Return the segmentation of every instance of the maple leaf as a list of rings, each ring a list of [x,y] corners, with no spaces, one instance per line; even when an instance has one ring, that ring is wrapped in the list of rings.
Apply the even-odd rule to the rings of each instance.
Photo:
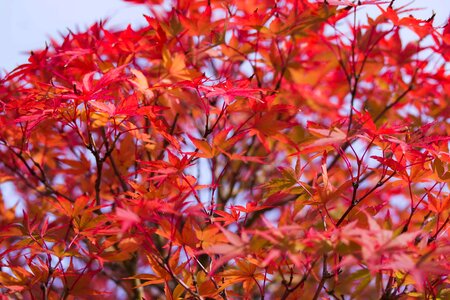
[[[261,102],[263,102],[260,97],[255,96],[255,94],[260,94],[266,91],[264,89],[254,88],[249,88],[249,80],[240,80],[242,81],[232,82],[226,81],[223,83],[211,86],[206,86],[204,85],[200,87],[200,90],[206,92],[205,97],[213,97],[222,96],[226,104],[230,104],[234,101],[236,97],[244,97],[252,99]]]
[[[316,124],[312,122],[308,122],[308,130],[312,135],[313,137],[308,139],[301,144],[301,153],[315,152],[320,150],[327,149],[333,149],[343,143],[347,140],[347,134],[338,128],[325,128]]]
[[[115,217],[122,225],[122,229],[121,227],[122,232],[124,232],[132,226],[139,223],[141,221],[139,216],[130,210],[128,209],[116,208],[116,213]]]
[[[217,222],[224,222],[224,224],[222,225],[226,226],[230,224],[238,222],[241,216],[240,211],[230,208],[230,213],[223,211],[215,210],[214,213],[219,216],[214,217],[214,220]]]
[[[250,294],[252,289],[255,285],[255,281],[264,279],[264,275],[260,272],[257,271],[257,266],[251,263],[244,260],[236,260],[236,268],[229,269],[217,275],[223,278],[221,287],[219,288],[219,292],[225,289],[231,285],[242,282],[243,284],[244,290],[247,295]]]
[[[202,13],[198,13],[198,14],[190,17],[186,17],[183,13],[178,13],[178,17],[180,18],[180,21],[185,28],[188,29],[188,33],[191,35],[196,36],[204,35],[212,31],[214,25],[211,21],[211,15],[212,11],[210,5],[207,5],[205,9]]]
[[[147,99],[151,99],[152,98],[154,94],[149,87],[149,85],[147,79],[144,74],[140,71],[135,69],[131,69],[131,72],[135,75],[136,79],[134,80],[130,80],[137,88],[142,94],[144,94]]]

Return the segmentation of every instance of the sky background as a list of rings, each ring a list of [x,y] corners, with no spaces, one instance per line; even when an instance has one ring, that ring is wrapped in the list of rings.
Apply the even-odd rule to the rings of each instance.
[[[0,0],[0,73],[11,70],[21,63],[25,63],[30,50],[43,48],[50,37],[58,37],[61,33],[67,34],[67,27],[73,30],[85,28],[96,21],[110,17],[110,26],[123,27],[129,23],[136,26],[144,21],[142,15],[148,11],[141,5],[132,5],[120,0],[16,0]],[[425,8],[421,11],[414,12],[414,15],[425,19],[430,17],[433,10],[436,12],[435,25],[444,25],[450,14],[450,0],[416,0],[414,6]],[[410,0],[396,0],[396,7],[411,2]],[[377,13],[378,9],[374,7],[368,11],[371,15]]]
[[[146,20],[141,16],[148,11],[143,5],[132,5],[120,0],[6,0],[0,0],[0,73],[11,69],[22,63],[26,62],[30,50],[43,48],[50,37],[59,37],[62,32],[65,36],[68,32],[68,28],[75,31],[78,27],[82,31],[95,22],[109,17],[110,21],[109,26],[120,28],[128,24],[137,25]]]

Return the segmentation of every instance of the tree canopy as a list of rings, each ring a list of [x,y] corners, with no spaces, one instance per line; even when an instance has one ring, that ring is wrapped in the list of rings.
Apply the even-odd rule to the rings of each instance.
[[[28,61],[0,78],[0,182],[11,190],[0,199],[0,290],[9,299],[223,299],[449,299],[449,170],[450,92],[448,65],[450,45],[450,27],[433,27],[433,16],[426,20],[414,18],[412,6],[398,6],[395,1],[218,0],[198,1],[134,0],[136,4],[147,5],[149,12],[140,28],[109,29],[104,21],[49,42],[48,47],[31,52]],[[377,7],[378,15],[364,15],[364,6]],[[19,196],[20,202],[11,207],[11,192]],[[414,33],[414,40],[401,39],[406,31]]]

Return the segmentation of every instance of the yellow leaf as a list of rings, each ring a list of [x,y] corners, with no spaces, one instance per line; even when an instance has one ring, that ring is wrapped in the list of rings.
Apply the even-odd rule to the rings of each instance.
[[[119,247],[122,251],[129,252],[133,252],[139,249],[141,242],[139,239],[132,237],[134,238],[126,238],[120,241],[119,246]]]
[[[137,288],[145,286],[159,284],[165,282],[165,280],[164,279],[152,274],[140,274],[135,276],[124,278],[127,279],[140,279],[141,281],[145,280],[145,282],[135,287]]]
[[[129,80],[137,87],[138,91],[145,95],[146,99],[153,97],[153,92],[149,89],[149,85],[147,79],[144,74],[141,71],[134,69],[129,70],[135,75],[136,79],[134,80]]]
[[[164,47],[163,52],[163,66],[167,71],[168,75],[176,79],[183,80],[187,80],[191,79],[197,75],[196,71],[187,69],[185,61],[186,59],[185,55],[181,53],[176,53],[172,56],[168,49]]]

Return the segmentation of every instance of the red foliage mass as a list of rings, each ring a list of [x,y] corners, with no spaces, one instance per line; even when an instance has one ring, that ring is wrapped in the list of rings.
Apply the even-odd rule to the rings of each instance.
[[[244,1],[222,0],[198,1],[178,0],[170,6],[159,1],[128,1],[147,5],[150,13],[141,27],[109,31],[103,23],[94,24],[84,32],[71,32],[61,41],[52,41],[48,48],[32,52],[27,62],[0,79],[0,183],[8,182],[20,200],[19,206],[9,207],[11,193],[4,193],[0,205],[0,291],[12,299],[103,299],[107,298],[150,299],[255,299],[356,299],[449,299],[449,118],[450,88],[448,70],[449,28],[435,28],[431,20],[419,20],[409,15],[409,9],[380,1]],[[380,15],[363,17],[359,9],[366,4],[378,4]],[[408,29],[418,34],[416,40],[405,42],[399,34]]]

